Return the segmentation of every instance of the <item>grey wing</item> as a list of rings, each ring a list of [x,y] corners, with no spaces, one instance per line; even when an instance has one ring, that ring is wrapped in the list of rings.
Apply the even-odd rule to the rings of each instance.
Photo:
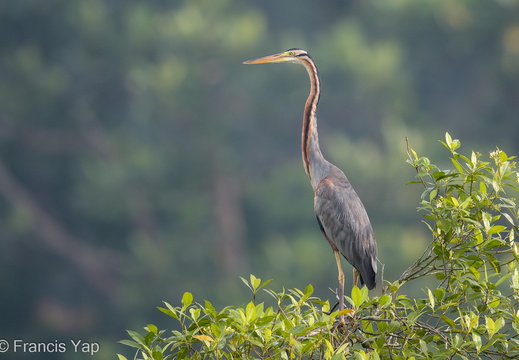
[[[365,283],[370,290],[376,286],[377,264],[377,253],[374,235],[367,213],[360,199],[345,176],[341,171],[339,176],[327,177],[320,182],[315,191],[314,210],[322,231],[330,243],[338,249],[351,265],[355,267],[361,276],[361,283]]]

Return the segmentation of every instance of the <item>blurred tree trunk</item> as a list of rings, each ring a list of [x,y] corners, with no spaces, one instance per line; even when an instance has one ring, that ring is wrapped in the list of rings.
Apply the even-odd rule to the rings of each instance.
[[[244,240],[245,226],[243,214],[241,189],[239,181],[230,172],[226,171],[220,167],[216,167],[213,178],[214,208],[218,231],[217,257],[216,262],[222,265],[226,276],[235,276],[241,272],[245,268],[247,261],[247,256],[245,250]]]

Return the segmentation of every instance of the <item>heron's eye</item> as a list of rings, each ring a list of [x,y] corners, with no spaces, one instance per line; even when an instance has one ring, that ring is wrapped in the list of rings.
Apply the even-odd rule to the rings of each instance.
[[[295,52],[293,51],[288,51],[288,55],[291,56],[295,56]]]

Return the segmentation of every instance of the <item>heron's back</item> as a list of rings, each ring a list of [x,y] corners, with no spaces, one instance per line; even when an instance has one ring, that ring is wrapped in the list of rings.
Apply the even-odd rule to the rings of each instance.
[[[377,266],[377,252],[374,234],[368,215],[359,197],[342,171],[336,167],[332,165],[329,174],[321,180],[315,190],[314,209],[322,231],[332,245],[338,249],[351,265],[355,267],[360,274],[361,280],[370,290],[376,286]]]

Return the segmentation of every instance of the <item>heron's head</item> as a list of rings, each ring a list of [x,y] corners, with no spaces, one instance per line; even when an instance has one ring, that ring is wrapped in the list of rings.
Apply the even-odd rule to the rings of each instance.
[[[302,63],[302,61],[305,57],[309,57],[307,51],[301,49],[293,48],[281,53],[276,54],[267,56],[261,58],[250,60],[243,62],[243,64],[253,64],[274,63],[288,62],[297,63]]]

